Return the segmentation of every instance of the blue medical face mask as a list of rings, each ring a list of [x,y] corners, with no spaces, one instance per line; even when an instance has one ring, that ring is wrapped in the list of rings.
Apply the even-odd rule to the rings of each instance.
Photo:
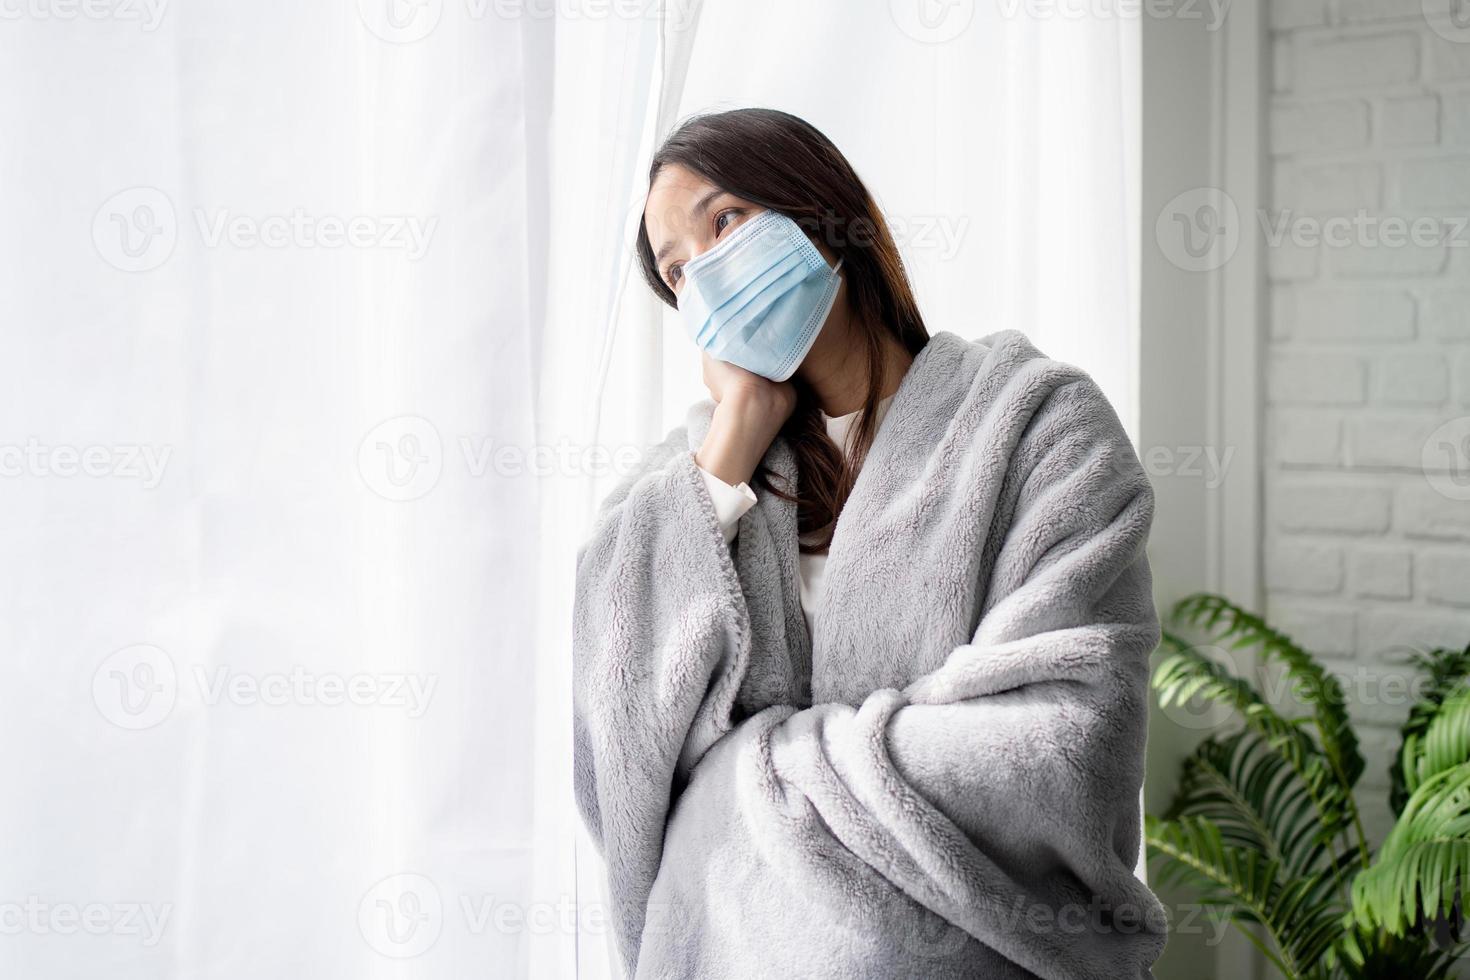
[[[787,380],[808,353],[833,306],[841,280],[838,274],[842,260],[832,269],[795,221],[776,211],[766,210],[738,226],[724,241],[682,266],[683,285],[678,298],[678,311],[689,337],[712,356],[778,382]]]

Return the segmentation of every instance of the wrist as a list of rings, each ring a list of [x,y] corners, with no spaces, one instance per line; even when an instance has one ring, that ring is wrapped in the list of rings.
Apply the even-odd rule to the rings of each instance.
[[[754,391],[747,394],[730,393],[717,405],[704,441],[695,455],[696,464],[732,487],[749,480],[789,414],[769,395]]]
[[[727,413],[738,417],[742,423],[756,426],[769,430],[773,438],[795,409],[795,393],[789,384],[760,383],[733,385],[726,391],[718,407],[726,409]]]

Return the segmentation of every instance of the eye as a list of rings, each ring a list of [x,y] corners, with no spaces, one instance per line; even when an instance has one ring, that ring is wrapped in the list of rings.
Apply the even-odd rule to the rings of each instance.
[[[682,276],[682,263],[676,263],[667,268],[665,275],[666,281],[671,289],[675,289]]]
[[[736,208],[731,208],[720,212],[716,215],[714,220],[715,230],[717,236],[725,230],[735,218],[743,213],[742,209]]]

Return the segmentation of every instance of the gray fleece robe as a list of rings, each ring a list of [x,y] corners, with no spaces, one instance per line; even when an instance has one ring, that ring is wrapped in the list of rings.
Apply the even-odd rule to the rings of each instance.
[[[1149,977],[1166,937],[1165,909],[1133,872],[1141,840],[1138,805],[1146,739],[1148,656],[1160,637],[1145,549],[1153,511],[1153,491],[1121,424],[1096,383],[1081,369],[1046,357],[1018,330],[1001,330],[974,341],[937,331],[906,372],[835,529],[811,642],[800,607],[795,505],[767,492],[741,519],[735,543],[727,547],[694,460],[715,406],[702,400],[606,499],[578,556],[574,610],[574,786],[580,811],[607,864],[615,936],[629,978],[1044,978],[1075,980]],[[764,460],[782,479],[796,479],[793,452],[778,436]]]

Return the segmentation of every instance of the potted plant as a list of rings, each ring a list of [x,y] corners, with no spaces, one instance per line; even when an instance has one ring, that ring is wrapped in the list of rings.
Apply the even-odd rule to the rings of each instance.
[[[1144,833],[1156,884],[1177,883],[1192,889],[1212,914],[1228,917],[1286,978],[1449,978],[1470,937],[1462,929],[1470,868],[1470,648],[1416,653],[1412,658],[1423,693],[1402,728],[1402,745],[1390,774],[1389,802],[1397,822],[1377,849],[1364,834],[1355,787],[1365,767],[1339,680],[1287,636],[1220,596],[1196,593],[1174,605],[1172,621],[1205,632],[1207,643],[1254,650],[1261,663],[1278,667],[1303,711],[1290,717],[1253,685],[1170,631],[1164,631],[1151,684],[1165,707],[1200,698],[1228,710],[1235,723],[1205,739],[1185,761],[1176,798],[1163,816],[1147,815]]]

